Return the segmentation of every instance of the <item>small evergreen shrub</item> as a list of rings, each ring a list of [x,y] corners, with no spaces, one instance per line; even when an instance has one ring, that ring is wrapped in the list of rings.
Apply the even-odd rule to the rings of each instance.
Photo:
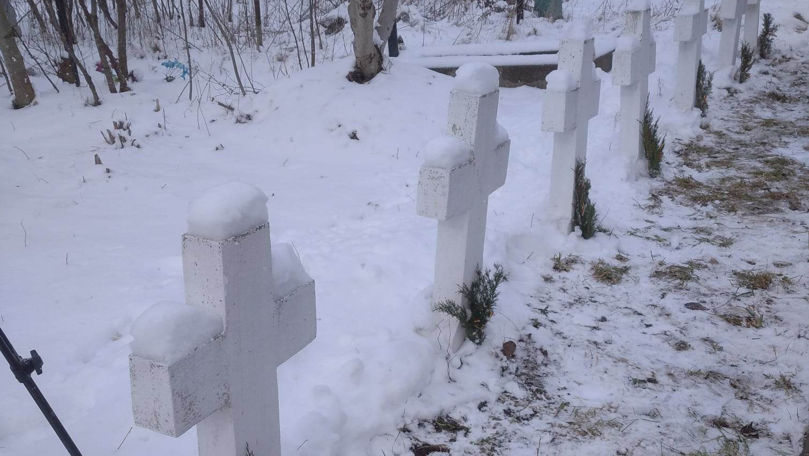
[[[451,300],[447,300],[436,304],[434,310],[445,313],[459,320],[466,333],[467,338],[477,345],[481,345],[485,339],[485,327],[491,318],[499,295],[498,288],[500,284],[508,280],[507,276],[500,264],[494,264],[494,271],[487,269],[483,273],[479,267],[476,272],[476,278],[469,284],[463,284],[460,288],[461,295],[468,301],[469,307],[468,311],[461,305]]]
[[[597,224],[595,207],[589,197],[589,192],[591,187],[590,180],[585,177],[585,162],[581,161],[577,161],[575,166],[574,177],[573,227],[579,226],[582,234],[582,238],[589,239],[593,237],[598,229]]]
[[[706,117],[708,109],[708,98],[712,90],[712,85],[714,74],[707,72],[705,67],[701,60],[700,60],[697,73],[696,92],[696,106],[700,111],[702,117]]]
[[[774,24],[773,16],[769,13],[764,13],[762,28],[758,38],[758,48],[759,56],[763,59],[767,59],[770,57],[772,50],[772,44],[778,28],[778,26]]]
[[[650,177],[654,178],[660,176],[664,146],[665,148],[665,140],[659,136],[659,118],[655,119],[647,99],[644,115],[642,122],[642,143],[647,164],[648,172]]]
[[[741,48],[740,65],[738,80],[739,83],[743,83],[747,81],[750,77],[750,71],[752,67],[753,63],[754,51],[752,47],[747,43],[743,43]]]

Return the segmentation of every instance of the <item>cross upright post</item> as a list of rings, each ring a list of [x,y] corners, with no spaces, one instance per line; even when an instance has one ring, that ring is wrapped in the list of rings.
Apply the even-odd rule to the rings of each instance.
[[[707,22],[708,14],[705,8],[705,0],[686,0],[675,19],[674,36],[678,44],[677,77],[674,101],[678,108],[685,111],[692,109],[695,105],[696,97],[696,78],[702,50],[702,37],[707,31]]]
[[[243,184],[228,184],[212,190],[197,200],[202,212],[217,205],[227,214],[238,217],[263,205],[263,212],[237,227],[235,232],[214,232],[204,227],[195,229],[189,216],[189,233],[183,236],[183,264],[187,304],[158,305],[146,311],[133,326],[133,354],[129,357],[134,419],[137,425],[177,438],[196,424],[200,456],[237,456],[254,455],[281,456],[277,367],[312,341],[316,334],[314,281],[306,274],[291,246],[282,244],[271,247],[266,211],[266,196],[257,189]],[[234,187],[247,197],[240,200],[232,197]],[[223,220],[223,225],[233,225],[233,221]],[[216,214],[202,214],[203,218]]]
[[[722,0],[719,12],[719,16],[722,22],[722,30],[720,38],[719,56],[719,60],[721,67],[734,67],[739,53],[739,43],[741,23],[747,0]]]
[[[759,24],[760,16],[760,0],[747,0],[746,9],[744,16],[744,32],[742,41],[747,43],[752,49],[757,49],[758,45]]]
[[[620,132],[619,146],[622,153],[636,160],[645,158],[641,142],[641,124],[648,97],[648,79],[650,74],[654,72],[656,65],[656,45],[651,29],[651,10],[648,1],[637,1],[631,3],[627,13],[626,24],[622,35],[618,40],[614,55],[613,74],[613,84],[621,87],[620,96],[619,128]]]
[[[553,151],[551,170],[551,186],[549,194],[549,217],[565,234],[572,230],[575,183],[575,167],[577,162],[578,132],[579,122],[583,121],[585,126],[589,118],[580,115],[581,99],[582,93],[571,72],[565,69],[559,68],[546,77],[548,83],[543,104],[542,130],[554,132]]]
[[[427,159],[420,170],[417,205],[419,215],[438,219],[433,305],[450,299],[468,310],[468,303],[460,292],[460,286],[473,282],[477,270],[482,267],[483,253],[489,195],[504,184],[507,171],[510,142],[507,132],[496,123],[499,99],[498,72],[493,66],[473,62],[459,68],[450,98],[447,129],[449,136],[432,141]],[[463,344],[466,334],[456,321],[450,325],[450,347],[454,352]]]

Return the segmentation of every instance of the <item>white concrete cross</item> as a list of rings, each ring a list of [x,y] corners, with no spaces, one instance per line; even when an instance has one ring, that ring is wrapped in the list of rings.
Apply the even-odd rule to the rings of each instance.
[[[510,143],[507,133],[496,121],[499,100],[498,71],[490,65],[471,63],[459,68],[450,98],[447,129],[451,138],[440,138],[431,143],[432,151],[420,170],[417,205],[419,215],[439,220],[437,238],[433,303],[451,300],[467,308],[468,304],[459,291],[460,285],[472,283],[476,270],[481,267],[483,253],[489,195],[504,184],[507,171]],[[458,324],[451,323],[450,346],[453,351],[458,350],[465,340],[465,334]]]
[[[687,111],[695,107],[696,95],[696,78],[702,50],[702,37],[707,31],[708,13],[705,7],[705,0],[686,0],[675,19],[674,36],[678,44],[677,77],[674,101],[677,107],[682,110]]]
[[[739,53],[739,43],[741,24],[742,19],[746,6],[747,0],[722,0],[719,12],[719,16],[722,22],[722,29],[720,38],[719,57],[720,67],[734,67]]]
[[[577,113],[576,159],[580,161],[586,161],[589,120],[595,117],[599,112],[601,81],[596,75],[594,62],[595,56],[594,41],[591,24],[573,24],[567,31],[561,41],[558,56],[558,69],[566,70],[571,74],[579,90]]]
[[[566,234],[572,229],[575,180],[575,167],[578,159],[577,152],[580,124],[586,129],[589,117],[580,115],[581,99],[583,93],[576,82],[574,76],[570,71],[560,68],[549,74],[546,78],[548,83],[543,105],[542,130],[554,132],[553,152],[551,174],[551,186],[549,196],[549,218]]]
[[[619,145],[621,152],[635,159],[644,159],[641,141],[641,123],[648,98],[648,79],[650,74],[654,72],[656,65],[656,45],[651,29],[651,11],[648,1],[635,1],[630,4],[624,31],[617,44],[613,59],[613,84],[621,87],[620,96],[619,129]]]
[[[180,436],[196,424],[200,456],[280,456],[280,439],[277,367],[312,341],[316,334],[314,281],[306,274],[291,246],[284,244],[271,246],[265,206],[263,223],[221,240],[190,234],[183,235],[183,259],[186,305],[176,305],[191,312],[205,312],[223,320],[224,332],[191,347],[186,352],[169,359],[134,353],[129,357],[134,418],[137,425],[171,436]],[[153,337],[181,341],[188,329],[182,321],[171,327],[175,334],[156,333]]]
[[[543,130],[555,132],[549,200],[549,216],[564,232],[569,232],[572,226],[573,197],[575,181],[575,162],[586,162],[589,120],[598,115],[601,81],[595,76],[594,53],[594,41],[590,27],[585,24],[574,24],[567,31],[560,45],[558,70],[547,77],[548,85],[544,102],[542,126]]]
[[[758,48],[759,21],[760,19],[760,0],[747,0],[746,10],[744,14],[744,30],[742,42],[746,42],[754,50]]]

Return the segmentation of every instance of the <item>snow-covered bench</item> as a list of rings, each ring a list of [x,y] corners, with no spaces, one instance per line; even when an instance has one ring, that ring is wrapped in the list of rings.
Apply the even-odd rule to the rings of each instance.
[[[500,87],[512,87],[527,85],[545,88],[547,75],[557,68],[559,41],[547,39],[518,42],[506,42],[429,47],[405,51],[396,60],[419,65],[444,74],[454,76],[457,69],[466,63],[479,62],[495,66],[500,72]],[[612,67],[612,55],[615,49],[616,40],[614,36],[604,35],[595,38],[595,65],[605,71],[610,71]]]

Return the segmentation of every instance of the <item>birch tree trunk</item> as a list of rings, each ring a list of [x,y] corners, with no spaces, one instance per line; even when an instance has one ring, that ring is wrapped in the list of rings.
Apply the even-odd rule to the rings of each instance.
[[[348,11],[351,28],[354,34],[353,48],[355,57],[355,66],[353,71],[347,76],[350,81],[362,83],[369,81],[382,70],[382,56],[380,48],[376,44],[374,38],[374,22],[376,10],[372,0],[349,0]]]
[[[354,36],[353,48],[355,55],[355,69],[347,75],[349,80],[362,83],[370,80],[382,70],[382,59],[383,49],[391,33],[395,22],[398,0],[384,0],[376,28],[374,28],[375,10],[372,0],[350,0],[348,10],[350,23]]]
[[[12,102],[14,108],[17,109],[30,105],[36,96],[26,70],[23,58],[16,43],[17,32],[14,27],[14,16],[8,12],[13,12],[9,0],[0,0],[0,51],[3,56],[14,93],[14,98]]]

